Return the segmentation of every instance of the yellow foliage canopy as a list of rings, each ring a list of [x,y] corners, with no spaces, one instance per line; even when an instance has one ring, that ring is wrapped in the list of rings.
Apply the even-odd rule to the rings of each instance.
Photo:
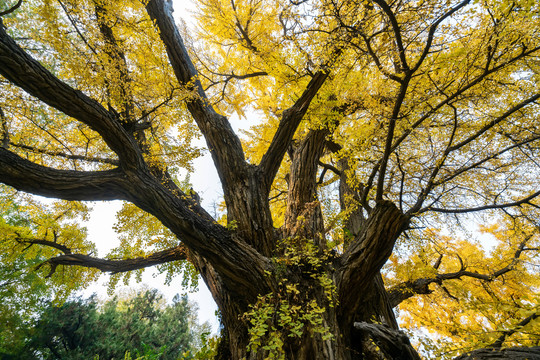
[[[237,308],[244,310],[276,286],[261,274],[277,273],[286,249],[311,245],[336,274],[324,278],[351,285],[350,290],[335,290],[343,300],[382,273],[392,307],[398,307],[402,326],[416,330],[426,355],[445,358],[477,347],[539,344],[539,177],[540,22],[538,1],[465,1],[204,0],[196,1],[195,29],[171,25],[168,1],[28,0],[18,10],[2,15],[0,65],[7,64],[0,78],[0,151],[1,181],[26,191],[73,200],[119,199],[128,201],[117,215],[120,244],[107,256],[111,267],[119,256],[147,264],[155,253],[168,256],[162,269],[171,274],[194,269],[171,261],[189,259],[216,291],[214,297],[229,305],[228,293],[222,299],[215,289],[247,292],[230,296],[246,300]],[[46,208],[27,197],[15,204],[5,200],[5,206],[25,211],[26,228],[3,221],[3,248],[38,239],[57,252],[76,251],[87,255],[94,250],[72,219],[89,211],[81,203],[65,202]],[[192,162],[202,151],[193,142],[203,135],[222,181],[226,214],[220,224],[200,206],[200,200],[186,179],[182,184],[177,176],[193,171]],[[359,262],[360,252],[382,233],[372,219],[384,210],[399,219],[388,224],[387,245]],[[50,174],[72,176],[68,185],[48,179],[28,184],[11,161]],[[242,140],[232,131],[228,117],[246,118]],[[86,284],[96,273],[73,272],[73,278]],[[7,61],[17,56],[26,61],[21,69]],[[82,175],[88,177],[89,186],[78,189]],[[368,282],[355,275],[355,270],[371,275]],[[242,314],[228,315],[233,324]],[[477,240],[480,225],[484,241]]]

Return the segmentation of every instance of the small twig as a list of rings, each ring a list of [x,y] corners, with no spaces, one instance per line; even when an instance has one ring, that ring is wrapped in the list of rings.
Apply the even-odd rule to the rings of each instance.
[[[336,175],[341,176],[341,171],[334,166],[329,164],[324,163],[320,161],[318,161],[318,165],[322,167],[323,167],[324,171],[329,170],[330,170],[336,174]]]
[[[490,345],[487,347],[497,348],[501,348],[506,338],[512,335],[528,324],[532,321],[540,317],[540,312],[535,312],[521,321],[512,329],[503,331],[501,336],[494,342]]]
[[[3,111],[2,107],[0,107],[0,118],[2,125],[2,130],[3,134],[2,143],[1,147],[7,149],[9,145],[10,141],[9,130],[7,124],[7,120]]]
[[[0,12],[0,16],[8,15],[9,14],[13,12],[18,9],[21,5],[22,4],[22,0],[19,0],[16,4],[7,10]]]

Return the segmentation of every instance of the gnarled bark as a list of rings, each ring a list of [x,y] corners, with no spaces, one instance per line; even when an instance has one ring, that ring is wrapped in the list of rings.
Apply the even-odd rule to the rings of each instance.
[[[389,328],[381,325],[362,322],[354,322],[354,328],[359,332],[357,341],[362,343],[364,348],[369,349],[369,352],[364,353],[364,359],[383,360],[421,360],[416,351],[412,346],[406,334],[400,331]]]
[[[205,137],[221,179],[231,225],[229,229],[219,225],[195,202],[174,184],[167,173],[150,167],[144,160],[144,147],[125,126],[125,119],[121,119],[115,111],[105,109],[101,104],[58,79],[17,45],[1,27],[0,32],[0,73],[13,83],[49,105],[86,124],[99,133],[119,160],[117,169],[95,172],[58,170],[31,163],[7,149],[0,149],[0,181],[24,191],[72,200],[119,199],[127,200],[155,216],[179,238],[187,250],[180,255],[174,251],[170,254],[156,253],[153,258],[116,261],[91,258],[87,255],[66,253],[48,261],[53,269],[59,265],[78,265],[95,267],[107,271],[124,271],[151,263],[175,260],[187,256],[201,273],[222,312],[231,358],[257,359],[265,357],[265,351],[248,352],[248,325],[242,316],[257,300],[258,296],[278,292],[280,279],[267,276],[281,271],[272,258],[280,236],[299,236],[306,241],[316,239],[321,252],[325,251],[323,219],[317,199],[316,177],[328,130],[313,130],[293,152],[293,165],[291,169],[290,198],[285,231],[277,232],[273,227],[267,198],[269,189],[281,161],[307,109],[329,74],[325,71],[315,73],[300,98],[284,113],[273,140],[260,165],[250,165],[245,160],[240,142],[225,117],[216,113],[208,103],[199,82],[193,80],[197,74],[172,18],[170,4],[162,0],[148,2],[147,9],[159,29],[177,79],[181,85],[190,87],[197,95],[187,101],[187,106]],[[361,350],[351,339],[351,331],[362,306],[374,299],[380,299],[382,285],[378,271],[391,252],[392,245],[407,221],[390,202],[379,202],[342,257],[336,253],[323,270],[329,278],[336,280],[336,307],[327,307],[321,316],[331,338],[323,340],[323,335],[307,331],[298,339],[286,339],[286,351],[289,358],[306,359],[346,359]],[[323,307],[328,306],[324,287],[315,284],[306,290]],[[309,275],[298,266],[285,269],[288,277],[300,283]],[[365,297],[361,290],[374,285],[374,294]],[[101,29],[110,42],[114,39],[104,23]],[[360,320],[372,315],[373,309],[360,316]],[[116,54],[116,60],[122,65],[121,54]],[[125,104],[124,113],[129,115],[129,104]]]
[[[285,215],[285,223],[283,229],[285,237],[297,237],[314,240],[317,246],[323,249],[327,248],[323,236],[324,238],[324,226],[320,203],[318,201],[316,177],[317,178],[318,162],[325,148],[325,139],[329,132],[325,129],[310,131],[304,139],[290,150],[291,160],[287,208]]]
[[[540,347],[513,347],[504,349],[496,348],[479,349],[459,356],[453,359],[455,360],[540,360]]]
[[[368,282],[372,280],[391,254],[395,241],[408,224],[408,218],[401,213],[393,203],[385,201],[383,202],[378,202],[368,218],[364,227],[358,236],[344,253],[341,260],[341,266],[342,270],[338,277],[337,284],[341,291],[340,296],[341,303],[344,308],[353,309],[358,305],[358,299],[362,297],[364,288]]]

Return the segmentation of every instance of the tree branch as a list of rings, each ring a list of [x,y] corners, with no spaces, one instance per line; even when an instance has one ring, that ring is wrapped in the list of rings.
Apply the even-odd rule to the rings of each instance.
[[[494,119],[466,139],[452,146],[452,144],[457,126],[457,110],[453,105],[455,123],[453,131],[446,148],[427,182],[426,186],[421,191],[415,204],[410,209],[408,212],[412,214],[421,209],[423,203],[433,188],[443,182],[445,182],[451,179],[458,174],[469,170],[482,163],[491,159],[500,154],[500,152],[491,156],[487,157],[481,161],[464,168],[457,171],[451,176],[446,177],[444,180],[437,182],[435,180],[441,169],[442,169],[449,154],[459,149],[473,141],[498,124],[505,120],[513,114],[529,104],[534,103],[540,96],[540,94],[536,94],[524,100],[507,111],[500,116]],[[505,151],[520,146],[517,144],[503,150]]]
[[[119,161],[114,159],[97,157],[87,156],[83,155],[67,154],[59,151],[37,148],[23,144],[19,143],[9,142],[9,145],[17,148],[27,150],[31,152],[36,153],[47,155],[55,157],[60,157],[71,160],[77,160],[107,164],[118,166],[120,165]]]
[[[322,249],[326,249],[323,236],[320,234],[324,233],[324,225],[320,205],[318,201],[316,180],[319,160],[323,154],[325,147],[325,139],[329,132],[327,129],[318,129],[316,130],[310,130],[306,137],[295,148],[291,155],[290,175],[287,199],[287,208],[284,217],[284,221],[283,230],[286,237],[295,237],[311,239]],[[304,226],[307,222],[310,226]]]
[[[445,99],[434,106],[415,122],[407,129],[403,131],[402,135],[398,137],[392,146],[392,151],[396,149],[408,136],[426,120],[434,114],[444,106],[449,104],[453,101],[457,99],[469,90],[484,80],[490,75],[511,65],[524,57],[531,55],[540,50],[540,46],[528,50],[525,49],[519,54],[509,60],[490,69],[486,69],[470,82],[456,90],[452,95],[445,95]],[[379,165],[377,165],[374,170],[376,172]]]
[[[466,139],[448,148],[446,152],[451,152],[456,150],[466,145],[476,139],[495,126],[505,120],[513,114],[531,103],[535,104],[538,99],[540,98],[540,94],[536,94],[522,101],[506,111],[501,115],[491,121],[475,133],[470,136]]]
[[[231,74],[224,74],[218,73],[206,67],[207,70],[214,75],[223,77],[225,78],[221,80],[215,81],[207,77],[210,83],[205,90],[207,90],[216,85],[222,83],[223,85],[221,91],[221,95],[220,100],[224,100],[227,86],[231,80],[235,79],[236,80],[242,80],[255,77],[265,76],[269,74],[265,71],[260,71],[239,75],[234,74],[234,70]]]
[[[510,263],[500,269],[489,274],[482,274],[475,272],[467,271],[462,259],[458,258],[461,264],[461,269],[457,272],[441,274],[437,274],[433,277],[429,278],[422,278],[402,283],[393,287],[388,290],[388,294],[392,308],[395,307],[405,300],[418,294],[430,294],[434,291],[428,288],[430,284],[435,283],[441,285],[445,280],[459,279],[463,277],[468,277],[477,279],[488,282],[494,281],[497,278],[513,270],[518,261],[523,251],[526,251],[525,245],[531,237],[529,236],[520,243]],[[436,268],[440,266],[439,259],[436,264]]]
[[[452,8],[444,14],[437,19],[430,27],[427,38],[426,45],[420,57],[417,62],[413,67],[412,72],[416,72],[423,62],[430,51],[434,36],[436,30],[440,23],[463,7],[469,4],[471,0],[465,0],[460,3]]]
[[[17,3],[10,8],[4,11],[0,12],[0,17],[6,15],[7,15],[13,12],[22,5],[22,0],[19,0]],[[0,28],[2,25],[0,21],[0,23]]]
[[[540,317],[540,312],[536,312],[525,318],[514,326],[514,328],[509,330],[503,331],[500,337],[494,342],[490,345],[487,347],[497,348],[501,348],[506,338],[521,330],[521,328],[522,328],[531,322]]]
[[[59,79],[17,45],[14,41],[6,32],[0,18],[0,74],[14,84],[47,104],[72,117],[84,123],[100,134],[109,147],[117,154],[124,166],[134,168],[140,165],[143,161],[134,138],[123,128],[116,115],[106,110],[101,104],[87,96],[80,91],[74,89]]]
[[[130,85],[131,81],[125,54],[118,44],[112,28],[109,24],[111,22],[110,15],[107,10],[100,1],[94,1],[94,10],[96,17],[96,21],[105,45],[102,50],[108,57],[111,64],[115,71],[110,81],[107,81],[107,88],[110,102],[114,101],[115,105],[120,106],[120,120],[126,125],[133,120],[132,115],[134,107],[133,97]],[[140,142],[144,143],[144,139]],[[116,96],[111,95],[116,93]]]
[[[315,73],[300,97],[291,107],[284,111],[277,130],[266,153],[263,156],[259,166],[262,170],[267,192],[269,192],[273,180],[281,164],[281,162],[296,131],[308,109],[311,102],[318,92],[327,78],[329,73],[321,70]]]
[[[539,196],[540,196],[540,191],[537,191],[526,197],[516,201],[507,203],[486,205],[477,207],[460,209],[448,209],[431,207],[425,208],[418,212],[433,211],[443,213],[452,213],[450,214],[467,213],[481,211],[493,209],[501,209],[505,208],[518,206],[529,203],[532,200]]]
[[[351,170],[350,160],[348,156],[343,156],[338,160],[339,172],[340,176],[339,181],[339,194],[340,210],[348,216],[344,221],[343,226],[347,232],[347,236],[344,237],[343,244],[344,252],[348,249],[349,244],[357,237],[364,224],[366,219],[364,215],[363,210],[369,211],[370,209],[363,204],[360,203],[360,198],[359,194],[362,190],[362,184],[357,185],[351,183],[349,176],[350,168]]]
[[[318,163],[318,165],[322,167],[325,170],[330,170],[336,174],[337,176],[341,176],[342,174],[342,173],[339,169],[334,166],[333,165],[324,163],[319,160]],[[322,183],[322,181],[319,182]]]
[[[187,250],[183,244],[136,258],[118,260],[98,258],[83,254],[73,253],[72,249],[56,242],[43,239],[27,239],[19,237],[15,240],[21,243],[32,245],[43,245],[57,249],[65,254],[54,257],[43,262],[36,267],[36,270],[48,264],[52,268],[46,278],[53,275],[58,265],[73,266],[79,266],[98,269],[104,272],[118,273],[136,270],[173,261],[183,260],[187,260]]]
[[[188,259],[186,249],[182,243],[180,245],[144,256],[129,259],[115,260],[98,258],[82,254],[75,254],[69,253],[52,258],[38,265],[36,269],[46,265],[50,265],[50,271],[46,276],[47,278],[52,276],[59,265],[70,266],[78,266],[97,269],[103,272],[117,273],[137,270],[173,261],[184,260]],[[44,245],[51,246],[53,245],[41,242]]]
[[[373,60],[375,64],[381,73],[391,79],[401,84],[402,80],[399,76],[398,76],[392,73],[385,69],[381,62],[379,58],[373,49],[370,42],[370,38],[365,35],[366,34],[361,33],[361,35],[366,45],[367,51]]]
[[[5,149],[0,148],[0,181],[19,190],[47,197],[56,197],[67,200],[106,200],[125,199],[129,198],[126,191],[126,178],[120,169],[101,171],[81,171],[59,170],[50,168],[33,163]]]
[[[110,148],[117,153],[121,164],[119,169],[97,172],[81,172],[52,169],[32,163],[4,149],[0,149],[0,181],[21,190],[44,196],[56,197],[71,200],[105,200],[122,199],[130,201],[156,217],[186,244],[189,249],[208,259],[232,290],[252,295],[253,301],[259,291],[253,288],[254,282],[264,288],[264,272],[271,264],[237,236],[234,241],[228,231],[215,223],[210,216],[199,216],[205,211],[178,196],[183,195],[166,175],[151,173],[145,163],[135,138],[122,126],[117,114],[108,111],[99,103],[61,81],[17,45],[0,25],[0,73],[8,80],[49,105],[86,124],[99,133]],[[200,117],[196,110],[207,111],[202,98],[187,103],[189,107],[204,128],[213,132],[206,136],[212,140],[221,139],[216,143],[224,146],[210,147],[214,157],[219,159],[218,171],[226,188],[242,182],[236,178],[245,174],[236,175],[246,166],[240,142],[222,116],[214,113],[214,118]],[[174,27],[169,31],[160,32],[165,42],[179,40],[170,34],[178,31]],[[172,17],[169,13],[158,16],[172,24]],[[242,263],[238,265],[238,259],[244,259]],[[210,141],[210,145],[217,144]]]
[[[368,359],[391,359],[414,360],[420,360],[419,355],[412,346],[406,334],[402,331],[391,329],[383,325],[363,322],[355,322],[353,326],[361,335],[362,342],[369,353],[364,355],[369,355]]]
[[[226,117],[217,113],[210,104],[198,78],[198,72],[193,64],[172,16],[172,4],[170,0],[150,0],[146,6],[147,12],[159,30],[160,36],[164,44],[175,75],[180,84],[193,91],[194,95],[186,101],[187,107],[205,138],[226,192],[228,185],[233,186],[238,169],[244,169],[246,165],[241,143],[232,128]]]
[[[82,33],[76,23],[74,19],[69,12],[67,7],[66,6],[61,0],[57,0],[60,5],[64,11],[65,14],[82,41],[91,51],[93,53],[96,55],[98,54],[95,48],[93,47]]]
[[[383,198],[385,174],[390,155],[393,150],[393,145],[392,147],[394,136],[395,126],[399,116],[402,105],[407,93],[409,83],[411,78],[410,73],[408,73],[400,84],[400,88],[394,106],[391,118],[390,118],[383,157],[379,163],[379,176],[377,181],[376,198],[377,201],[381,201]]]
[[[354,308],[358,302],[366,283],[372,280],[391,254],[396,240],[402,232],[408,225],[409,218],[401,213],[397,207],[390,201],[379,201],[373,209],[357,237],[353,241],[341,257],[342,271],[337,281],[338,289],[344,289],[339,298],[341,306],[354,312]]]
[[[540,133],[533,136],[519,141],[512,140],[514,143],[511,145],[501,149],[496,152],[465,167],[459,169],[445,177],[439,180],[433,182],[433,187],[443,184],[447,183],[451,180],[468,171],[477,167],[510,151],[517,148],[518,149],[522,147],[535,141],[540,140]],[[425,211],[430,207],[419,210],[419,212]]]
[[[540,359],[540,346],[534,347],[516,347],[500,349],[487,348],[483,349],[478,349],[468,353],[459,356],[453,359],[456,360],[513,360],[522,359],[535,360]]]
[[[471,81],[457,90],[451,95],[445,95],[446,98],[434,106],[408,128],[404,130],[401,136],[397,137],[391,147],[391,152],[395,151],[410,134],[440,109],[444,106],[449,104],[461,96],[466,92],[486,79],[489,75],[505,68],[525,57],[531,55],[540,50],[540,45],[529,50],[525,49],[519,54],[515,56],[506,62],[498,65],[490,69],[486,69],[479,75]],[[362,203],[367,203],[368,195],[372,188],[376,176],[383,161],[382,158],[374,165],[362,194]]]
[[[18,237],[15,239],[18,243],[23,244],[28,244],[28,247],[24,249],[26,249],[36,244],[39,245],[43,245],[54,248],[58,250],[59,250],[65,254],[72,254],[72,253],[71,249],[66,246],[53,241],[46,240],[42,239],[30,239]]]
[[[395,15],[391,9],[391,7],[387,4],[385,0],[373,0],[376,4],[380,6],[383,11],[388,17],[390,21],[394,35],[399,56],[402,70],[406,72],[406,73],[410,71],[406,58],[405,51],[401,35],[401,30],[399,24]]]

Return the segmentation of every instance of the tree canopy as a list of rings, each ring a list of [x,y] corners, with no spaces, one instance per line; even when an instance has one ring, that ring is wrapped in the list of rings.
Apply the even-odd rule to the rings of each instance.
[[[539,146],[540,6],[537,1],[335,0],[196,0],[192,26],[175,21],[170,0],[28,0],[4,4],[0,11],[0,118],[1,122],[0,181],[22,192],[60,199],[50,210],[34,207],[53,220],[32,220],[36,215],[14,205],[4,212],[2,247],[10,248],[9,262],[31,259],[57,284],[62,273],[71,271],[89,281],[99,270],[119,274],[156,265],[170,275],[200,273],[219,307],[223,323],[220,358],[378,359],[419,358],[398,324],[408,331],[415,347],[431,358],[450,358],[479,348],[532,347],[540,344],[539,249]],[[98,258],[73,217],[88,212],[83,201],[122,200],[126,203],[116,218],[121,244],[105,258]],[[209,150],[222,185],[224,215],[216,219],[204,208],[185,176],[193,170],[192,160]],[[229,119],[239,117],[244,125],[241,134],[234,131]]]

